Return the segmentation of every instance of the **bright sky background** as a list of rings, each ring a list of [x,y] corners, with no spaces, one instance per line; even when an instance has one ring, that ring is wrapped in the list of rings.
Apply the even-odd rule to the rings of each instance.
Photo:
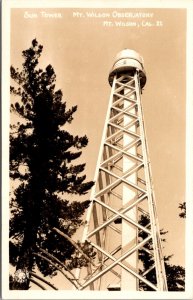
[[[102,8],[74,9],[68,8],[54,9],[29,9],[13,9],[11,16],[11,64],[15,67],[21,67],[22,60],[21,51],[30,47],[32,39],[37,38],[38,42],[44,46],[41,62],[45,67],[48,63],[54,67],[57,77],[57,88],[61,88],[68,106],[78,104],[78,111],[74,116],[74,120],[68,129],[73,133],[81,135],[87,134],[90,143],[83,151],[82,160],[87,163],[86,172],[89,180],[93,180],[103,127],[110,94],[110,87],[108,83],[108,74],[113,64],[116,53],[125,48],[134,49],[143,56],[147,77],[147,82],[142,97],[147,134],[160,227],[170,232],[166,235],[167,241],[164,246],[165,255],[173,254],[172,263],[184,266],[185,260],[184,250],[185,244],[185,220],[179,218],[179,203],[185,201],[185,121],[186,91],[185,87],[186,79],[186,9],[132,9]],[[124,18],[112,17],[116,12],[142,12],[154,14],[152,18]],[[103,18],[87,17],[87,12],[104,13],[109,13],[110,17]],[[42,16],[41,11],[48,13],[60,13],[62,18],[46,18]],[[137,22],[137,26],[117,27],[115,22]],[[162,22],[162,26],[142,26],[142,19],[146,25],[146,20],[153,23]],[[72,15],[76,12],[84,13],[84,17],[79,18]],[[104,26],[103,21],[111,21],[114,26]],[[37,14],[34,18],[28,17],[30,13]]]

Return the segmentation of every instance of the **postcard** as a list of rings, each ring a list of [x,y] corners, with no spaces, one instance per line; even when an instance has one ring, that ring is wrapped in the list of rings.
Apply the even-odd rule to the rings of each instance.
[[[192,280],[193,276],[192,191],[193,162],[192,119],[193,43],[192,39],[193,17],[193,6],[191,1],[106,1],[66,0],[54,1],[11,0],[2,2],[2,299],[192,299],[193,293]]]

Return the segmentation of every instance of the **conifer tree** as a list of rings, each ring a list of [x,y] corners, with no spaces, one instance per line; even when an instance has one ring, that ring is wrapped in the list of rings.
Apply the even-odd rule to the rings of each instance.
[[[62,99],[62,90],[55,90],[56,76],[53,68],[50,64],[43,70],[38,67],[39,59],[42,53],[43,47],[34,39],[30,48],[22,52],[24,60],[21,71],[11,66],[11,74],[12,84],[10,91],[12,96],[11,105],[11,114],[17,114],[17,122],[11,125],[10,134],[10,177],[14,184],[14,192],[10,202],[10,263],[16,267],[15,277],[11,279],[11,289],[28,289],[31,276],[35,274],[35,267],[44,275],[55,275],[61,265],[69,270],[86,265],[88,258],[94,255],[90,246],[79,244],[76,248],[70,239],[83,222],[82,217],[89,204],[89,200],[80,201],[79,196],[86,194],[93,185],[92,181],[86,181],[86,175],[81,175],[85,168],[85,164],[73,164],[81,155],[81,149],[87,146],[88,140],[86,136],[74,136],[65,129],[65,124],[72,122],[77,106],[67,109],[66,104]],[[70,201],[70,194],[77,195],[77,201]],[[77,255],[77,249],[82,249],[82,255]]]
[[[185,289],[185,270],[182,266],[170,264],[170,260],[173,255],[168,255],[170,256],[164,256],[165,267],[167,284],[168,286],[168,291],[184,291]],[[148,251],[142,250],[139,251],[139,258],[142,263],[141,269],[141,273],[146,272],[144,271],[151,270],[146,274],[146,279],[155,284],[156,284],[156,277],[155,268],[153,268],[154,262],[150,254],[153,249],[152,247],[152,243],[148,242],[145,246],[146,250]],[[144,215],[142,215],[140,219],[140,224],[144,226],[148,226],[149,222],[149,217]],[[152,291],[153,289],[148,286],[144,283],[140,281],[139,285],[142,291],[143,290],[148,291]],[[163,237],[168,232],[161,229],[160,232],[162,243],[166,241],[167,240]],[[142,232],[138,235],[144,238],[143,239],[148,235],[144,232]]]

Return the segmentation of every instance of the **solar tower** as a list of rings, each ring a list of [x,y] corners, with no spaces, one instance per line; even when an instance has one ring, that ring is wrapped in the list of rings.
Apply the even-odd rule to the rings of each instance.
[[[90,264],[86,270],[81,270],[79,277],[81,281],[81,289],[119,291],[137,291],[144,290],[167,291],[167,284],[160,238],[159,226],[153,187],[151,169],[144,123],[144,119],[141,98],[142,90],[146,82],[146,74],[144,68],[143,58],[134,50],[124,49],[117,56],[108,78],[111,89],[110,99],[97,163],[95,178],[96,183],[91,194],[92,202],[87,213],[86,224],[83,235],[83,240],[87,240],[94,248],[96,252],[95,260]]]

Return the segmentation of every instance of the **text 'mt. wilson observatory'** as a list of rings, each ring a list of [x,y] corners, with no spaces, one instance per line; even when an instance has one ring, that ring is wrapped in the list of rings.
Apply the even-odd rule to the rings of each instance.
[[[153,18],[154,14],[155,13],[151,13],[137,12],[135,13],[131,12],[119,12],[115,10],[116,11],[108,12],[100,12],[88,11],[85,13],[86,17],[95,18],[111,18],[109,17],[116,18]],[[80,13],[81,14],[83,15],[84,13],[77,12],[73,12],[73,17],[81,17]]]

